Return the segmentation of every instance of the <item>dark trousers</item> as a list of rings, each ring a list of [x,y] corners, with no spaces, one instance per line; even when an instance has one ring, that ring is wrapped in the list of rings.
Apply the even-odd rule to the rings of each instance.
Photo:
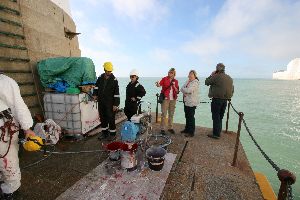
[[[137,114],[138,103],[136,101],[134,102],[130,101],[126,101],[125,104],[124,112],[127,117],[127,118],[130,122],[131,117],[136,114]],[[141,111],[141,110],[140,107],[138,112],[140,115]]]
[[[102,103],[99,102],[98,107],[98,109],[100,117],[101,127],[103,131],[110,129],[109,130],[109,131],[111,134],[115,134],[116,133],[115,116],[115,112],[113,112],[113,105],[109,105]]]
[[[213,98],[211,104],[211,109],[213,124],[213,135],[216,136],[220,137],[220,136],[222,129],[222,120],[224,116],[225,111],[227,106],[227,100],[225,99],[221,99]]]
[[[195,116],[194,118],[196,106],[192,107],[187,107],[189,106],[184,105],[184,109],[186,121],[185,131],[188,133],[192,135],[194,135],[195,129]]]

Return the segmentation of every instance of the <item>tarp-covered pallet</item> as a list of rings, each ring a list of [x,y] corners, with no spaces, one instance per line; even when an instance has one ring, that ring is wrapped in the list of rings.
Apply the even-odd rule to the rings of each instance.
[[[96,75],[94,63],[91,59],[84,57],[59,57],[55,58],[50,58],[43,60],[38,63],[37,67],[41,82],[44,88],[52,88],[59,92],[65,92],[69,89],[77,88],[79,86],[84,85],[95,84],[96,80]]]

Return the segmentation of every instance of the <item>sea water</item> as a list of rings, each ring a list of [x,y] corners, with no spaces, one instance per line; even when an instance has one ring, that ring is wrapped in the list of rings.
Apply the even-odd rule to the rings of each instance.
[[[235,92],[231,102],[237,110],[244,113],[244,118],[251,132],[254,136],[258,143],[270,158],[282,169],[288,169],[297,176],[298,180],[293,186],[293,191],[295,198],[300,200],[300,104],[300,80],[292,81],[257,79],[234,79]],[[254,171],[258,171],[264,173],[268,178],[271,183],[275,193],[277,195],[280,184],[276,172],[261,154],[249,136],[244,126],[242,126],[241,135],[241,142]],[[145,87],[147,94],[142,100],[152,102],[152,112],[155,112],[156,104],[156,93],[160,93],[160,89],[155,86],[155,82],[162,78],[146,78],[142,77],[139,81]],[[209,103],[201,103],[197,108],[195,116],[197,126],[212,128],[211,112]],[[126,88],[130,78],[118,78],[121,97],[121,107],[124,107]],[[174,122],[179,123],[185,123],[183,104],[177,101]],[[210,102],[208,95],[208,88],[204,83],[205,78],[200,78],[200,102]],[[231,108],[230,115],[229,130],[237,132],[238,124],[238,117]],[[188,78],[177,78],[181,87]],[[223,129],[225,129],[226,113],[223,122]],[[179,94],[178,100],[182,100],[182,94]]]

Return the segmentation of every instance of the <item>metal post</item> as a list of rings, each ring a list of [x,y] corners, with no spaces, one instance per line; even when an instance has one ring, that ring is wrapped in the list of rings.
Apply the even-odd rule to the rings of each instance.
[[[156,105],[156,123],[158,123],[158,101],[159,95],[157,92],[156,97],[157,97],[156,100],[157,100]]]
[[[236,166],[237,153],[238,153],[239,142],[241,127],[241,125],[243,118],[244,115],[243,112],[239,112],[239,119],[238,128],[236,140],[235,149],[233,161],[232,166]]]
[[[279,179],[281,182],[280,188],[278,194],[278,200],[285,200],[288,195],[289,195],[288,190],[288,184],[292,185],[293,184],[296,182],[296,176],[291,172],[287,170],[283,169],[282,169],[278,171],[277,175]]]
[[[232,101],[228,100],[228,103],[227,108],[228,106],[227,110],[227,114],[226,127],[226,131],[225,131],[227,134],[228,130],[229,116],[229,114],[231,102]]]

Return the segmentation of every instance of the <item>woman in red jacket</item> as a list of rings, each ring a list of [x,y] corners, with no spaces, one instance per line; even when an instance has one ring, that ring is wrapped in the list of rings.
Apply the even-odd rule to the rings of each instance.
[[[165,119],[168,111],[168,131],[173,134],[175,134],[175,132],[173,128],[173,119],[174,113],[176,106],[176,102],[179,91],[179,89],[178,80],[175,79],[176,73],[175,69],[171,68],[168,72],[168,76],[167,76],[163,78],[158,82],[156,84],[157,87],[162,87],[161,93],[163,93],[165,98],[162,103],[161,106],[162,113],[161,114],[161,134],[165,134],[165,130],[166,126]]]

